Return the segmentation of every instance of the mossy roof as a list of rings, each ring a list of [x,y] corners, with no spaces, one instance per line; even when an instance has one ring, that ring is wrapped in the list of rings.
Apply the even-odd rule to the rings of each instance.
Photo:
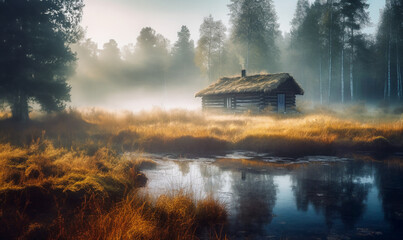
[[[275,91],[288,92],[292,92],[295,94],[303,95],[304,91],[290,74],[286,73],[277,73],[273,74],[260,74],[243,77],[239,76],[233,77],[222,77],[216,82],[210,85],[206,88],[196,93],[195,97],[201,97],[209,95],[215,95],[237,93],[260,93],[258,92],[269,93]]]

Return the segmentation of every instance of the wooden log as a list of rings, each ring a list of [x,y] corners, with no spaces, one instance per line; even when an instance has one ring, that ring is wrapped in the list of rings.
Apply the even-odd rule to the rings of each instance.
[[[206,104],[223,104],[224,106],[224,102],[203,102]]]
[[[214,100],[210,99],[209,100],[205,100],[202,102],[224,102],[224,99],[219,99],[215,100],[214,98]]]

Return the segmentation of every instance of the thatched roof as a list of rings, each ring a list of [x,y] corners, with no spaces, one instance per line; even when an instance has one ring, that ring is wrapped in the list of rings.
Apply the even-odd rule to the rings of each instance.
[[[290,74],[286,73],[277,73],[275,74],[261,74],[250,76],[243,77],[239,76],[235,77],[225,77],[221,78],[216,82],[212,84],[206,88],[197,93],[196,92],[196,97],[200,97],[208,95],[226,94],[233,93],[251,93],[260,92],[269,93],[273,91],[278,91],[293,92],[296,94],[303,95],[304,93],[303,89],[299,85]]]

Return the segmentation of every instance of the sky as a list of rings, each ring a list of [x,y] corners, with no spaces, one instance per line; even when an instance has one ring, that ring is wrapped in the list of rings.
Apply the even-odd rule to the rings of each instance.
[[[135,43],[141,29],[147,26],[151,27],[174,43],[177,38],[177,33],[184,24],[190,29],[191,37],[196,43],[199,35],[199,27],[205,17],[210,14],[217,20],[222,20],[225,25],[229,27],[228,5],[231,0],[84,0],[85,4],[83,19],[82,24],[86,31],[86,37],[91,39],[97,43],[99,48],[111,39],[115,39],[120,47],[131,43]],[[273,0],[277,14],[281,32],[289,32],[290,28],[290,22],[294,14],[297,0]],[[364,29],[364,33],[375,33],[377,24],[379,19],[379,11],[385,5],[385,0],[367,0],[370,5],[369,11],[372,24]]]

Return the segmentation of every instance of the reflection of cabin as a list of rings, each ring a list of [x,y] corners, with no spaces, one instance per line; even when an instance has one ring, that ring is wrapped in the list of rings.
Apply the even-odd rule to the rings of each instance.
[[[240,112],[251,111],[256,113],[264,111],[269,111],[283,113],[295,111],[296,101],[296,95],[303,95],[304,91],[298,84],[291,75],[287,73],[267,74],[261,74],[250,76],[246,76],[244,69],[241,76],[233,77],[224,77],[197,93],[195,97],[202,97],[202,104],[203,110],[215,110],[227,112]]]

